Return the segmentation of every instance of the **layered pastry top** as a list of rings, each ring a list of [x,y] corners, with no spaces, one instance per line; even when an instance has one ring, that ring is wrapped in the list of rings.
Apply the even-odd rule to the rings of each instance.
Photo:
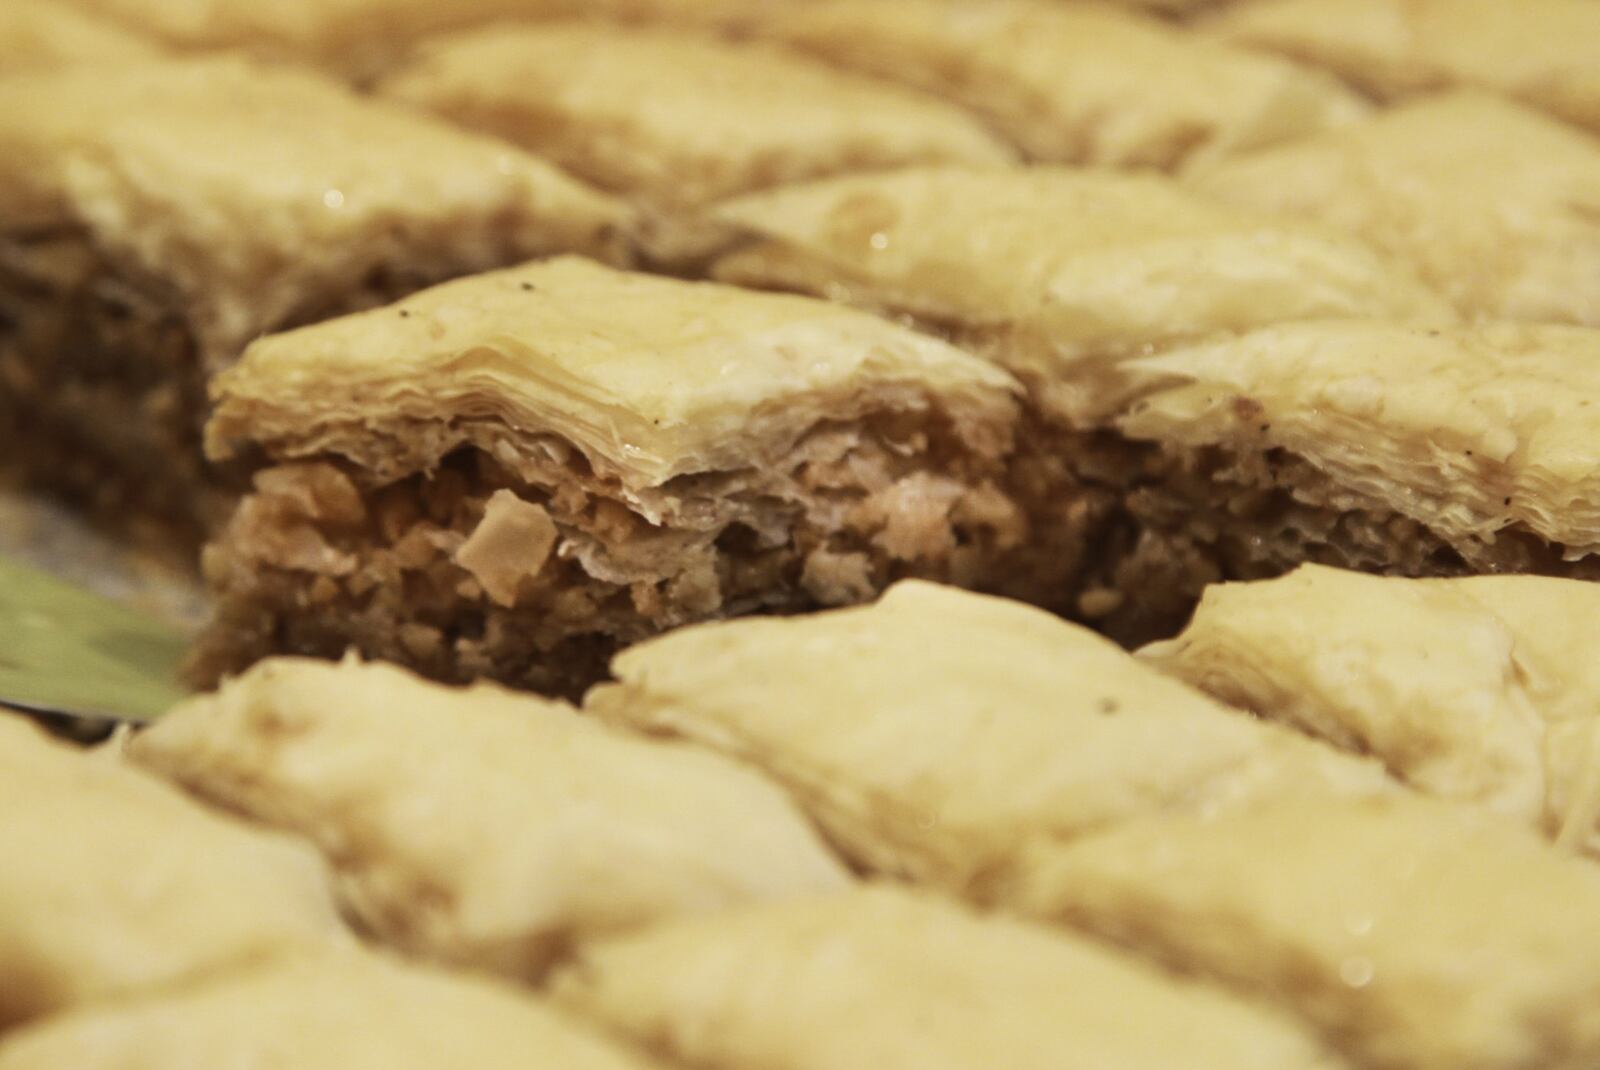
[[[112,998],[145,987],[177,984],[290,947],[322,947],[343,937],[319,859],[304,844],[201,807],[168,784],[120,763],[110,754],[86,756],[70,745],[50,740],[37,727],[10,713],[0,715],[0,849],[10,861],[0,869],[0,1029],[89,1000]]]
[[[1600,8],[1587,0],[1524,0],[1514,5],[1490,0],[1271,0],[1236,6],[1212,25],[1230,41],[1270,50],[1328,68],[1369,93],[1389,100],[1430,89],[1469,86],[1498,90],[1580,125],[1600,131]]]
[[[735,25],[774,4],[800,3],[805,0],[454,0],[448,4],[427,0],[278,0],[272,4],[250,0],[62,0],[185,49],[243,49],[262,56],[311,62],[359,79],[378,74],[403,57],[416,42],[431,35],[504,20],[588,16],[634,20],[668,20],[710,25]]]
[[[804,290],[919,318],[1006,364],[1069,412],[1096,406],[1108,399],[1107,366],[1177,340],[1319,315],[1452,319],[1446,304],[1407,273],[1351,237],[1316,226],[1228,208],[1192,194],[1162,177],[1037,168],[990,170],[927,168],[825,180],[736,199],[718,209],[718,217],[741,229],[750,241],[725,255],[714,269],[723,279],[758,286]]]
[[[1569,559],[1600,551],[1600,487],[1596,480],[1600,417],[1600,330],[1507,322],[1438,328],[1373,321],[1288,323],[1233,339],[1186,347],[1132,362],[1127,373],[1151,391],[1118,424],[1128,436],[1188,447],[1219,445],[1258,452],[1276,448],[1293,453],[1336,482],[1349,498],[1367,497],[1424,524],[1448,540],[1478,539],[1493,542],[1496,533],[1514,525],[1556,545]]]
[[[461,438],[465,424],[489,425],[515,449],[540,449],[533,427],[576,443],[594,465],[632,486],[653,486],[687,473],[757,467],[782,455],[821,421],[846,421],[888,401],[912,410],[937,402],[952,411],[1005,421],[1015,384],[1005,373],[940,341],[860,312],[814,300],[616,271],[580,258],[566,257],[444,284],[387,307],[260,340],[214,386],[217,409],[208,431],[210,451],[220,458],[251,442],[282,458],[328,451],[351,456],[378,473],[415,471],[430,466]]]
[[[1194,180],[1197,190],[1247,208],[1274,211],[1293,218],[1315,218],[1351,231],[1405,262],[1467,314],[1600,325],[1600,140],[1553,118],[1484,91],[1460,90],[1396,106],[1363,123],[1199,168]]]
[[[160,55],[159,47],[132,30],[81,12],[56,0],[8,0],[0,9],[0,74],[10,75],[25,71],[47,69],[85,63],[98,65],[150,59]]]
[[[810,59],[757,44],[738,45],[674,30],[622,29],[593,22],[565,21],[476,31],[436,42],[419,61],[382,83],[383,92],[456,121],[506,138],[548,158],[602,188],[633,197],[662,209],[696,207],[730,195],[846,170],[873,170],[920,162],[1004,163],[1013,157],[1007,148],[962,110],[909,90],[831,69]]]
[[[429,278],[556,250],[607,250],[626,217],[619,206],[551,166],[502,142],[466,133],[399,108],[363,99],[315,75],[225,57],[18,77],[0,87],[0,228],[17,234],[59,228],[87,232],[98,251],[132,281],[145,280],[181,305],[212,363],[223,363],[260,330],[317,313],[385,271]]]
[[[1178,638],[1146,648],[1140,656],[1229,703],[1380,758],[1402,779],[1427,793],[1474,804],[1532,825],[1567,843],[1594,851],[1600,788],[1592,774],[1593,750],[1600,726],[1593,698],[1600,689],[1600,666],[1586,654],[1587,637],[1600,620],[1600,585],[1539,576],[1482,576],[1434,580],[1404,580],[1308,565],[1278,579],[1213,586],[1206,591],[1191,623]]]
[[[979,899],[1006,901],[1008,882],[1029,846],[1066,841],[1139,814],[1185,810],[1213,813],[1301,796],[1355,797],[1388,792],[1393,786],[1378,766],[1221,706],[1155,672],[1100,636],[1027,606],[925,583],[903,582],[872,605],[793,619],[752,619],[684,628],[631,647],[612,660],[616,683],[591,690],[585,707],[598,715],[653,733],[670,733],[730,752],[782,781],[848,855],[867,867],[934,883]]]
[[[298,1070],[386,1070],[398,1066],[424,1070],[469,1066],[482,1070],[515,1070],[529,1066],[529,1051],[537,1051],[538,1064],[571,1070],[649,1070],[660,1065],[520,991],[479,978],[417,967],[392,956],[349,950],[278,957],[171,991],[156,990],[116,1002],[54,1016],[0,1045],[0,1070],[128,1070],[133,1067],[223,1066],[245,1060],[294,1066]]]
[[[1018,1070],[1089,1066],[1160,1070],[1179,1065],[1255,1070],[1339,1070],[1344,1064],[1286,1018],[1201,984],[1180,979],[1081,937],[976,913],[924,893],[878,885],[854,892],[758,907],[711,919],[683,921],[630,937],[592,944],[556,983],[556,1001],[632,1038],[655,1040],[662,1052],[690,1066],[724,1070],[755,1066],[810,1070],[851,1065],[869,1051],[876,1065],[946,1069],[1001,1065]]]
[[[1290,138],[1350,121],[1367,111],[1361,99],[1325,73],[1184,33],[1156,19],[1112,6],[1041,0],[817,0],[773,7],[759,30],[841,66],[915,85],[972,108],[1036,160],[1169,168],[1190,160]]]
[[[851,879],[788,799],[763,777],[716,754],[606,726],[563,704],[482,684],[463,690],[425,682],[391,664],[274,659],[179,708],[128,745],[131,757],[229,810],[306,837],[322,848],[338,871],[345,909],[366,928],[409,953],[533,980],[576,939],[642,926],[682,913],[708,912],[763,898],[824,893],[845,887]]]

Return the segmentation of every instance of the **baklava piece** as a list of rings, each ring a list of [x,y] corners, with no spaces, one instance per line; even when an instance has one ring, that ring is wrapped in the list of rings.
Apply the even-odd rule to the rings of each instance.
[[[699,217],[708,204],[734,195],[837,173],[879,170],[919,163],[1004,164],[1015,156],[976,121],[953,106],[912,91],[829,68],[813,60],[758,44],[732,44],[679,31],[618,28],[589,21],[494,27],[435,42],[421,58],[381,84],[381,92],[476,129],[497,135],[553,160],[572,173],[641,206],[646,247],[658,262],[677,270],[713,245],[715,233]]]
[[[222,494],[202,463],[200,443],[207,376],[230,363],[251,337],[381,303],[446,278],[564,250],[606,252],[624,215],[617,204],[508,144],[466,133],[395,106],[369,102],[312,75],[220,57],[19,77],[0,84],[0,402],[19,426],[16,454],[37,481],[131,527],[146,517],[165,522],[170,540],[194,545],[220,511]]]
[[[1355,120],[1368,111],[1359,97],[1325,73],[1193,35],[1148,16],[1111,6],[1044,0],[819,0],[778,7],[759,24],[761,32],[838,65],[924,89],[971,109],[1036,161],[1164,168],[1307,134]]]
[[[1260,580],[1309,562],[1414,578],[1514,572],[1600,579],[1600,331],[1577,327],[1507,323],[1428,328],[1374,321],[1319,321],[1265,328],[1242,337],[1175,349],[1127,364],[1142,396],[1113,422],[1126,441],[1155,447],[1123,502],[1140,538],[1115,567],[1131,595],[1147,586],[1198,598],[1206,577]]]
[[[1377,765],[1219,704],[1148,667],[1100,636],[1025,605],[930,584],[905,582],[875,604],[798,618],[733,621],[682,629],[625,651],[612,664],[619,682],[591,690],[585,709],[612,721],[717,747],[764,770],[787,787],[843,852],[865,869],[939,886],[981,902],[1005,902],[1012,865],[1029,842],[1062,842],[1144,814],[1181,810],[1210,813],[1298,796],[1361,795],[1398,790]]]
[[[1142,478],[1151,450],[1123,440],[1106,426],[1134,394],[1124,364],[1166,346],[1269,324],[1318,317],[1392,317],[1449,323],[1455,316],[1444,301],[1352,236],[1216,205],[1163,178],[1041,168],[982,171],[933,167],[890,174],[838,178],[735,199],[716,211],[743,236],[713,267],[717,277],[746,285],[826,295],[911,321],[1007,368],[1029,387],[1031,426],[1010,472],[1020,495],[1042,500],[1030,487],[1078,484],[1097,492],[1060,497],[1057,513],[1034,526],[1073,539],[1083,560],[1071,590],[1052,603],[1130,643],[1168,637],[1179,628],[1203,584],[1221,577],[1210,560],[1196,555],[1158,565],[1147,553],[1133,566],[1121,565],[1138,546],[1138,526],[1097,504],[1092,524],[1081,517],[1087,499],[1117,501]]]
[[[1412,277],[1346,234],[1218,205],[1163,177],[1043,167],[980,170],[954,167],[930,167],[823,180],[730,200],[715,215],[737,231],[733,242],[712,268],[717,278],[744,286],[813,293],[909,320],[1005,367],[1019,377],[1051,421],[1086,428],[1125,399],[1118,364],[1176,342],[1282,322],[1323,317],[1453,318],[1446,304]]]
[[[241,50],[262,58],[311,64],[358,83],[369,81],[407,59],[418,44],[430,36],[508,21],[581,17],[614,20],[682,23],[710,28],[736,27],[777,7],[800,3],[806,0],[449,0],[274,0],[268,4],[258,0],[58,0],[165,41],[172,48],[188,51]]]
[[[1403,104],[1361,124],[1197,168],[1192,180],[1196,190],[1254,210],[1272,211],[1293,218],[1315,218],[1351,231],[1407,264],[1468,315],[1600,325],[1600,140],[1529,108],[1485,92],[1461,90]]]
[[[1020,1070],[1103,1067],[1125,1070],[1167,1070],[1175,1066],[1223,1070],[1333,1070],[1344,1065],[1287,1020],[1196,982],[1182,980],[1084,939],[1005,919],[983,918],[923,893],[880,887],[812,900],[742,909],[707,918],[673,922],[631,937],[584,946],[576,963],[556,977],[556,1001],[684,1065],[710,1070],[829,1070],[852,1065],[885,1070]]]
[[[779,788],[743,766],[693,746],[649,739],[598,723],[568,706],[482,684],[463,690],[427,683],[392,665],[278,659],[261,663],[214,694],[191,699],[130,742],[130,756],[218,805],[306,837],[320,846],[338,871],[346,912],[384,942],[410,953],[532,980],[573,940],[625,929],[682,913],[712,910],[755,899],[838,890],[851,879]]]
[[[1276,52],[1329,69],[1377,98],[1392,100],[1423,91],[1470,86],[1500,91],[1581,126],[1600,131],[1600,8],[1589,0],[1523,0],[1511,5],[1498,0],[1268,0],[1238,6],[1212,24],[1221,36],[1233,42]]]
[[[1600,665],[1586,648],[1600,629],[1600,584],[1531,575],[1434,580],[1383,578],[1313,565],[1278,579],[1208,588],[1189,627],[1177,639],[1140,652],[1151,663],[1235,706],[1290,724],[1349,749],[1374,755],[1405,781],[1438,797],[1474,803],[1540,829],[1564,843],[1600,849],[1595,825],[1600,803],[1600,708]]]
[[[85,1002],[168,986],[296,947],[327,945],[343,938],[321,861],[310,847],[203,809],[169,786],[103,753],[87,754],[48,738],[28,720],[0,712],[0,931],[0,1028]]]
[[[352,951],[293,957],[216,977],[170,993],[152,994],[60,1015],[0,1039],[0,1070],[213,1070],[220,1067],[292,1068],[299,1070],[461,1070],[647,1070],[657,1064],[599,1035],[534,998],[491,981],[412,966],[376,954]]]
[[[205,557],[218,612],[196,658],[202,678],[281,652],[337,657],[350,647],[450,681],[486,677],[569,695],[601,677],[615,648],[692,620],[862,601],[905,574],[983,586],[1004,580],[1046,591],[1072,562],[1051,531],[1032,537],[1029,508],[999,488],[1016,429],[1015,383],[1001,371],[936,339],[827,302],[620,272],[574,257],[456,281],[377,310],[261,340],[214,385],[218,408],[207,434],[213,458],[259,457],[253,489]]]
[[[1024,907],[1040,916],[1079,924],[1193,973],[1225,980],[1303,1016],[1359,1065],[1390,1070],[1587,1070],[1600,1062],[1600,867],[1559,851],[1525,829],[1482,812],[1406,796],[1383,799],[1279,805],[1202,820],[1184,816],[1153,817],[1053,851],[1040,861]]]
[[[114,23],[84,14],[61,0],[6,0],[0,7],[0,75],[6,76],[85,63],[99,66],[154,59],[162,54],[158,46],[141,36]]]

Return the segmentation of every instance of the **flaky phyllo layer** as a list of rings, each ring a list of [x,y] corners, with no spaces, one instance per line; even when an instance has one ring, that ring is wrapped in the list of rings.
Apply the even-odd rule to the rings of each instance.
[[[1594,445],[1600,416],[1600,333],[1590,329],[1501,323],[1473,327],[1429,328],[1378,322],[1321,322],[1264,329],[1237,339],[1185,348],[1135,362],[1131,370],[1150,391],[1116,422],[1123,435],[1156,444],[1181,470],[1206,457],[1213,497],[1220,488],[1274,492],[1286,497],[1286,507],[1390,517],[1393,538],[1430,542],[1439,571],[1588,571],[1600,544],[1600,499]]]
[[[1026,575],[1036,591],[1062,590],[1072,555],[1047,553],[1029,535],[1031,513],[1004,479],[1019,427],[1014,382],[1000,370],[925,336],[834,305],[610,271],[588,261],[568,258],[441,286],[393,306],[261,341],[218,385],[209,438],[213,458],[258,458],[255,486],[206,557],[220,612],[201,660],[209,674],[277,650],[337,655],[349,644],[453,678],[487,674],[555,690],[588,682],[614,647],[694,619],[860,601],[901,575],[925,575],[981,587]]]
[[[1140,651],[1146,660],[1229,703],[1376,757],[1417,790],[1477,806],[1533,826],[1566,845],[1596,851],[1600,788],[1594,760],[1600,741],[1600,718],[1593,702],[1600,670],[1587,648],[1600,615],[1600,585],[1539,576],[1475,576],[1455,579],[1415,580],[1367,576],[1353,571],[1307,566],[1276,580],[1218,585],[1207,590],[1190,624],[1178,638]]]
[[[1047,417],[1079,427],[1096,425],[1128,396],[1123,362],[1178,343],[1294,320],[1329,317],[1454,318],[1446,305],[1413,277],[1352,238],[1310,223],[1293,222],[1218,205],[1162,177],[1050,168],[973,170],[945,166],[825,180],[736,199],[723,205],[717,216],[741,235],[713,267],[718,278],[748,286],[813,293],[911,319],[1001,364],[1022,379]]]
[[[10,77],[0,89],[0,375],[10,424],[26,449],[14,451],[37,482],[94,504],[107,519],[157,518],[191,547],[212,524],[219,487],[204,471],[199,443],[207,376],[231,363],[251,338],[382,303],[437,281],[560,251],[610,255],[627,214],[622,207],[516,148],[360,96],[308,73],[228,57],[98,66]]]

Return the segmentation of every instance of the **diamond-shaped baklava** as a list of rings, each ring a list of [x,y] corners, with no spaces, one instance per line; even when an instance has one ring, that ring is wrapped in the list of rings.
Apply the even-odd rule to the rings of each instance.
[[[1422,322],[1450,323],[1455,316],[1442,299],[1351,235],[1214,204],[1162,177],[1038,168],[983,170],[935,168],[825,180],[735,199],[717,210],[743,236],[713,267],[718,277],[748,285],[822,294],[912,321],[1012,370],[1029,389],[1031,415],[1045,426],[1029,434],[1011,472],[1019,486],[1086,484],[1117,498],[1144,481],[1149,451],[1106,431],[1109,423],[1136,394],[1128,364],[1165,347],[1276,323],[1320,317],[1393,317]],[[1085,496],[1062,496],[1059,516],[1036,525],[1085,558],[1070,590],[1050,600],[1132,642],[1172,634],[1203,584],[1220,576],[1192,555],[1152,578],[1123,564],[1142,538],[1138,525],[1109,521],[1101,508],[1089,533],[1077,516]]]
[[[166,784],[105,754],[88,755],[46,737],[35,725],[13,714],[0,712],[0,946],[0,1028],[86,1002],[184,982],[296,947],[317,947],[344,939],[321,862],[308,846],[206,810]]]
[[[1437,796],[1476,804],[1534,826],[1566,843],[1594,849],[1600,786],[1594,759],[1600,752],[1600,664],[1587,649],[1600,625],[1600,584],[1536,576],[1479,576],[1442,580],[1385,578],[1309,565],[1278,579],[1210,587],[1183,635],[1140,652],[1153,663],[1222,699],[1380,759],[1405,781]]]
[[[925,893],[876,887],[812,900],[738,909],[718,916],[670,923],[634,936],[582,946],[576,963],[555,980],[556,1001],[670,1057],[702,1070],[822,1070],[867,1065],[894,1070],[966,1070],[977,1067],[1035,1070],[1099,1067],[1118,1070],[1168,1070],[1175,1066],[1230,1070],[1337,1070],[1345,1066],[1290,1021],[1208,986],[1181,979],[1090,940],[1010,920],[982,917]]]
[[[1041,167],[982,170],[933,167],[815,181],[729,201],[716,216],[739,230],[739,239],[713,267],[717,277],[744,285],[819,294],[913,320],[1006,367],[1025,381],[1038,406],[1052,419],[1084,427],[1125,398],[1119,364],[1175,342],[1286,321],[1333,316],[1450,319],[1447,305],[1408,274],[1351,237],[1322,227],[1219,205],[1159,176]]]
[[[816,0],[774,7],[759,23],[761,32],[841,66],[915,86],[969,107],[1036,160],[1169,168],[1188,161],[1288,139],[1352,121],[1367,111],[1359,97],[1323,72],[1186,33],[1155,18],[1107,5],[1043,0]]]
[[[1456,328],[1343,320],[1284,325],[1138,359],[1125,367],[1140,397],[1112,422],[1127,442],[1152,445],[1124,501],[1141,534],[1133,553],[1116,564],[1131,598],[1150,590],[1184,590],[1195,596],[1208,578],[1260,579],[1308,561],[1413,577],[1522,572],[1600,578],[1600,329],[1501,322]]]
[[[1304,801],[1209,817],[1154,815],[1041,854],[1018,906],[1038,916],[1083,926],[1192,974],[1214,977],[1296,1012],[1360,1065],[1405,1070],[1585,1070],[1600,1063],[1600,869],[1502,818],[1404,795],[1380,799]]]
[[[185,51],[242,50],[266,58],[315,64],[360,81],[382,73],[430,35],[512,20],[589,17],[611,20],[681,22],[709,27],[736,26],[773,8],[807,0],[447,0],[127,0],[57,0],[124,24]]]
[[[712,237],[698,216],[707,205],[730,196],[835,173],[879,170],[919,163],[1003,164],[1015,158],[1010,150],[962,110],[911,90],[838,71],[808,58],[758,44],[735,44],[665,29],[622,28],[591,22],[564,21],[475,31],[433,43],[422,57],[382,83],[380,92],[522,145],[602,188],[632,200],[643,208],[647,247],[659,259],[671,264],[704,249]]]
[[[1192,181],[1196,190],[1250,209],[1274,211],[1291,218],[1314,218],[1348,230],[1406,263],[1468,315],[1600,325],[1600,138],[1488,92],[1463,90],[1401,104],[1363,123],[1198,167]]]
[[[159,517],[192,543],[217,512],[216,489],[202,465],[199,440],[207,376],[230,363],[251,337],[390,300],[441,279],[567,249],[606,253],[625,217],[620,206],[510,145],[456,130],[402,108],[364,100],[318,77],[230,57],[20,76],[0,83],[0,405],[18,425],[19,457],[38,482],[91,503],[104,515]]]
[[[369,932],[410,953],[534,980],[573,940],[766,897],[813,894],[843,888],[850,879],[781,791],[750,769],[689,745],[653,740],[594,722],[567,706],[483,684],[463,690],[424,682],[393,666],[277,659],[176,709],[129,744],[133,758],[221,806],[313,840],[336,868],[345,909]]]
[[[619,683],[591,690],[585,708],[613,721],[702,742],[753,763],[784,784],[850,858],[871,870],[933,883],[977,900],[1005,903],[1012,869],[1028,844],[1063,842],[1144,814],[1183,811],[1210,813],[1302,796],[1358,796],[1398,790],[1376,764],[1222,706],[1143,665],[1106,639],[1030,607],[928,583],[893,587],[877,604],[793,619],[732,621],[682,629],[622,652],[612,666]]]
[[[1227,40],[1272,51],[1327,68],[1375,96],[1389,100],[1432,89],[1472,86],[1498,90],[1577,124],[1600,132],[1600,8],[1590,0],[1389,0],[1264,0],[1236,6],[1212,24]]]
[[[658,1064],[527,995],[483,979],[420,968],[386,956],[353,951],[288,957],[207,978],[199,983],[59,1015],[0,1039],[0,1070],[194,1070],[229,1066],[292,1067],[296,1070],[522,1070],[531,1066],[565,1070],[649,1070]]]
[[[0,6],[0,75],[9,76],[21,72],[68,66],[83,63],[102,65],[153,59],[161,55],[159,47],[138,34],[115,23],[84,14],[60,0],[8,0]]]
[[[1044,591],[1072,561],[1030,534],[1029,509],[1001,483],[1017,430],[1016,383],[997,368],[925,335],[824,301],[620,272],[574,257],[455,281],[386,307],[260,340],[215,385],[217,410],[207,433],[215,459],[255,458],[255,486],[206,556],[218,611],[200,658],[211,673],[278,652],[338,656],[349,646],[451,680],[487,675],[538,688],[571,691],[600,676],[613,649],[681,623],[730,615],[861,601],[904,574],[984,586],[1006,579]]]

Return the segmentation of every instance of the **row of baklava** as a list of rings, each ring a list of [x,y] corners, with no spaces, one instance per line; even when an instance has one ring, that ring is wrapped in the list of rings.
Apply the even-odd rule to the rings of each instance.
[[[1600,1059],[1600,869],[1566,850],[1600,850],[1600,671],[1582,649],[1600,620],[1600,586],[1537,576],[1402,581],[1310,566],[1281,579],[1212,588],[1183,637],[1131,656],[1092,632],[1014,602],[908,581],[868,608],[692,626],[630,649],[579,709],[485,684],[450,689],[378,663],[274,659],[177,709],[115,751],[79,754],[12,718],[0,723],[0,989],[0,1069],[195,1066],[693,1066],[701,1070],[974,1067],[1451,1070],[1581,1070]]]
[[[599,676],[616,648],[694,619],[860,602],[900,577],[940,579],[1070,612],[1129,642],[1172,633],[1208,581],[1269,576],[1305,560],[1415,576],[1520,571],[1592,576],[1598,541],[1590,407],[1600,388],[1600,140],[1508,99],[1462,89],[1371,115],[1347,92],[1291,66],[1265,67],[1156,22],[1090,5],[1040,0],[901,20],[915,5],[814,5],[766,20],[812,20],[818,57],[937,91],[928,97],[757,45],[591,22],[550,22],[448,39],[376,83],[381,102],[315,75],[235,57],[130,61],[0,81],[0,423],[38,480],[125,521],[160,516],[185,549],[210,536],[205,568],[219,607],[195,667],[209,681],[271,653],[380,655],[447,679],[494,678],[574,695]],[[1039,61],[952,72],[942,60],[988,19]],[[1033,157],[1190,165],[1184,178],[1018,164],[1016,145]],[[844,44],[871,42],[875,16],[909,50],[900,69],[852,57]],[[716,284],[629,273],[596,261],[709,276]],[[1056,77],[1055,96],[1012,81]]]

